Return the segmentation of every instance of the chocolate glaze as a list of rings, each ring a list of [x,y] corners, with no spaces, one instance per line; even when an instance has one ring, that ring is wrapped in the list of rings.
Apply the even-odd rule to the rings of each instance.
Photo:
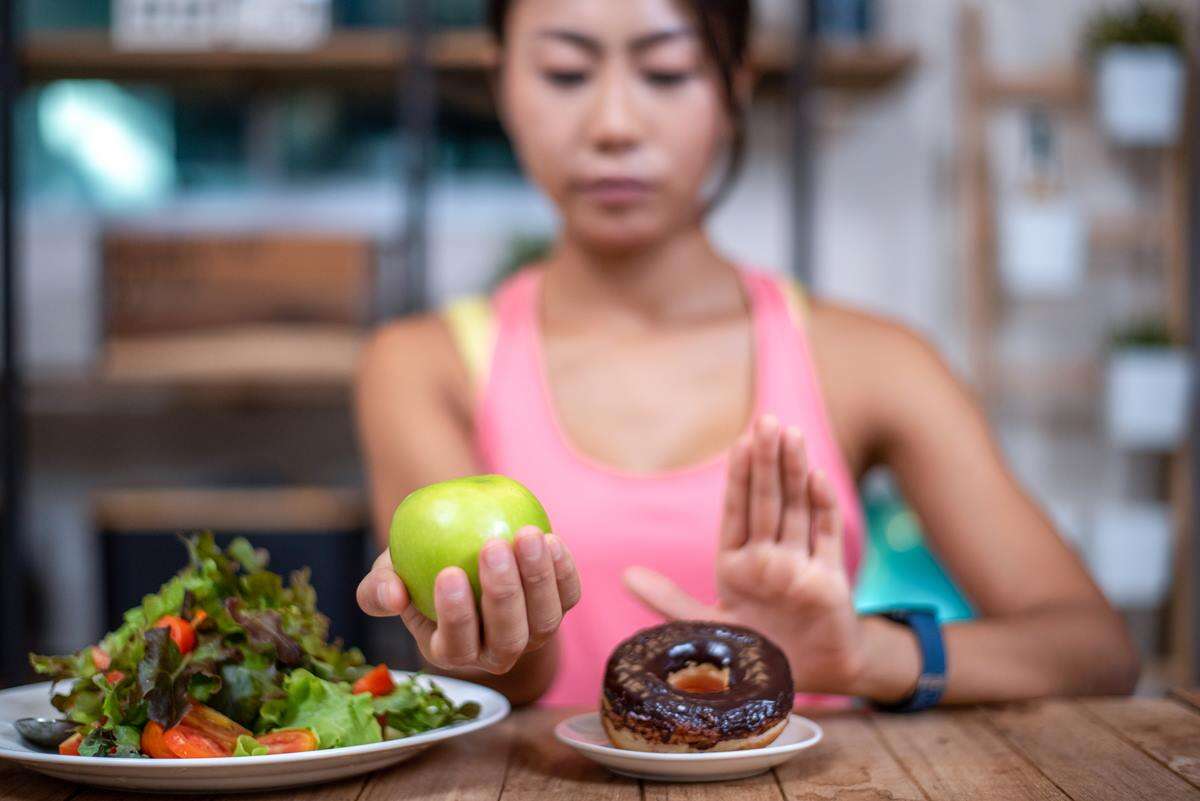
[[[750,629],[720,623],[677,621],[640,631],[617,646],[608,660],[603,688],[604,712],[613,723],[665,743],[685,741],[698,748],[710,748],[721,741],[756,735],[787,717],[793,705],[794,689],[787,658],[774,644]],[[729,669],[729,688],[718,692],[695,693],[678,690],[666,682],[669,675],[691,664],[706,664]]]

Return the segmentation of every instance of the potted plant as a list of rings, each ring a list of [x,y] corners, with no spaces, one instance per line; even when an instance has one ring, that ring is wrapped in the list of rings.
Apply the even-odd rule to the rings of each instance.
[[[1171,450],[1185,437],[1189,411],[1191,382],[1187,351],[1174,345],[1165,326],[1157,321],[1147,321],[1126,328],[1115,335],[1107,377],[1107,417],[1110,434],[1115,442],[1133,448],[1149,450]]]
[[[1158,146],[1174,143],[1178,135],[1184,97],[1185,67],[1183,53],[1185,45],[1184,25],[1177,10],[1144,1],[1130,9],[1105,12],[1092,21],[1087,38],[1087,48],[1095,66],[1097,103],[1101,124],[1113,140],[1123,145]]]
[[[1006,195],[1000,205],[999,272],[1006,291],[1015,297],[1066,296],[1075,292],[1083,280],[1087,259],[1087,237],[1081,210],[1074,197],[1067,191],[1055,130],[1048,112],[1042,108],[1032,108],[1027,113],[1024,137],[1025,141],[1021,180],[1015,191]]]

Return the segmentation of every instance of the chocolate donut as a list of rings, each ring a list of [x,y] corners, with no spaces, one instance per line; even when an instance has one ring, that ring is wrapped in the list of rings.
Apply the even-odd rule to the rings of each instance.
[[[761,747],[773,741],[787,724],[795,692],[787,659],[776,645],[750,629],[721,623],[677,621],[640,631],[617,646],[608,660],[602,694],[602,723],[613,744],[624,749],[661,752],[726,751]]]

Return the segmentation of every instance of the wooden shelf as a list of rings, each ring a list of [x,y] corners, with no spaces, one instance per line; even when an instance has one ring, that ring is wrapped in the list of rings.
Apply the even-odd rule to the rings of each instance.
[[[180,410],[201,410],[224,411],[250,409],[287,410],[348,409],[351,399],[351,386],[348,380],[316,379],[302,380],[296,377],[279,382],[266,375],[252,379],[232,377],[169,381],[163,378],[152,382],[131,383],[108,380],[102,374],[76,374],[36,375],[27,382],[27,408],[31,416],[46,418],[68,417],[155,416]]]
[[[163,336],[110,339],[105,346],[102,377],[107,383],[128,386],[185,385],[348,385],[352,378],[363,333],[358,329],[340,326],[305,326],[259,325]]]
[[[156,412],[175,407],[347,407],[363,331],[342,326],[296,326],[262,325],[162,336],[112,339],[106,343],[96,372],[33,376],[30,381],[29,406],[33,414],[60,415],[114,412]]]
[[[26,77],[32,81],[96,78],[181,84],[228,84],[236,78],[238,85],[320,83],[343,83],[364,88],[389,87],[409,56],[402,33],[382,30],[336,32],[322,47],[300,51],[256,51],[250,50],[172,51],[125,50],[114,47],[105,30],[42,33],[29,38],[21,53]],[[917,62],[916,50],[872,44],[859,46],[822,48],[817,58],[817,82],[824,87],[846,89],[874,89],[888,84],[905,75]],[[482,73],[494,66],[495,53],[489,35],[483,30],[467,29],[440,33],[431,38],[430,58],[435,68],[444,73]],[[755,67],[765,76],[783,76],[791,66],[791,45],[763,40],[756,49]]]
[[[828,88],[846,90],[875,90],[893,84],[907,75],[918,64],[918,56],[914,49],[875,45],[865,45],[853,47],[827,47],[818,52],[816,65],[818,85]],[[778,69],[786,69],[788,58],[781,56]]]
[[[994,111],[1032,105],[1075,114],[1089,110],[1092,94],[1091,75],[1076,57],[1053,68],[1017,73],[997,69],[987,60],[983,2],[964,5],[959,40],[961,86],[960,199],[965,218],[967,266],[967,321],[974,373],[990,408],[1025,406],[1019,411],[1029,418],[1047,405],[1059,413],[1079,411],[1081,421],[1090,415],[1092,436],[1104,443],[1104,362],[1097,358],[1093,366],[1064,364],[1033,369],[1002,363],[997,332],[1013,300],[1001,293],[995,178],[987,126]],[[1185,148],[1161,148],[1139,160],[1137,173],[1157,169],[1157,199],[1128,212],[1097,215],[1088,220],[1089,247],[1101,256],[1093,261],[1133,282],[1155,270],[1162,282],[1162,312],[1177,340],[1185,341],[1189,325],[1188,214],[1191,209],[1187,185],[1188,154]],[[1172,615],[1162,619],[1170,635],[1167,662],[1179,675],[1192,681],[1200,672],[1191,643],[1200,629],[1200,607],[1196,603],[1196,578],[1180,568],[1171,589]],[[1175,563],[1185,565],[1196,544],[1197,531],[1189,489],[1194,454],[1183,447],[1169,457],[1170,484],[1165,499],[1174,509]],[[1196,113],[1192,107],[1183,116],[1186,128],[1180,142],[1195,142]],[[1111,323],[1115,310],[1093,302],[1090,313],[1100,310]],[[1066,300],[1084,305],[1089,300],[1078,294]],[[1195,106],[1197,88],[1189,87],[1190,106]],[[1123,258],[1108,258],[1114,250]]]
[[[405,50],[399,36],[387,31],[341,31],[320,47],[299,51],[210,50],[184,51],[125,50],[115,47],[105,30],[59,32],[30,36],[22,48],[22,63],[27,79],[34,82],[93,78],[191,85],[224,84],[233,79],[253,83],[280,83],[390,81],[403,62]],[[433,59],[438,60],[437,47]]]
[[[915,49],[875,43],[852,45],[823,45],[818,49],[815,60],[816,84],[823,88],[851,91],[879,89],[897,82],[911,72],[920,60]],[[755,48],[754,66],[760,76],[769,78],[787,75],[793,66],[794,46],[789,42],[765,38],[758,42]]]
[[[1050,107],[1082,107],[1088,103],[1091,91],[1090,78],[1082,69],[1068,68],[1059,68],[1028,75],[997,73],[984,76],[980,89],[984,102],[994,105],[1042,105]]]
[[[116,490],[97,493],[92,498],[93,513],[97,528],[122,533],[145,531],[206,530],[306,533],[340,531],[362,527],[367,524],[367,505],[362,493],[357,490],[307,486],[263,489],[154,489]]]

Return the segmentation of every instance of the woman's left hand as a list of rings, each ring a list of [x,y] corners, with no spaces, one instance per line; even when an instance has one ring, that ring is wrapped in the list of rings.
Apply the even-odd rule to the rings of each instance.
[[[830,480],[821,472],[810,471],[802,433],[792,426],[783,431],[776,419],[767,415],[756,422],[753,432],[740,439],[732,449],[716,567],[718,602],[714,607],[700,603],[662,575],[641,567],[630,568],[625,574],[626,585],[642,602],[669,619],[713,620],[741,625],[758,631],[776,643],[787,654],[797,691],[852,694],[866,661],[862,626],[853,606],[852,590],[843,559],[843,525]]]

